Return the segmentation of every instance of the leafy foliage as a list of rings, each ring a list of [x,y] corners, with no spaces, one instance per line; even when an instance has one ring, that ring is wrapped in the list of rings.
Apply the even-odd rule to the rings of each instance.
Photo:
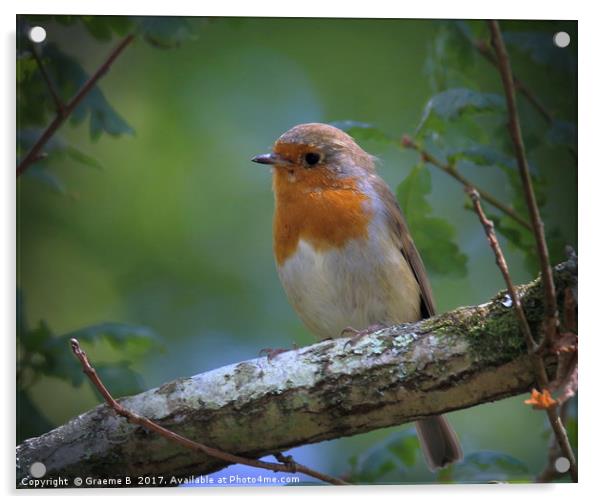
[[[82,25],[93,38],[102,43],[111,41],[115,36],[122,37],[130,33],[137,33],[154,47],[169,48],[176,47],[195,36],[194,30],[187,19],[178,17],[81,16],[18,16],[17,86],[18,144],[17,151],[18,159],[22,158],[42,133],[42,129],[58,111],[34,55],[36,51],[61,102],[66,104],[90,77],[79,62],[52,43],[32,45],[27,36],[30,26],[40,22],[55,22],[64,26]],[[134,134],[134,128],[113,108],[97,84],[84,98],[71,115],[70,121],[74,126],[88,121],[90,139],[97,141],[103,133],[115,137]],[[50,163],[65,160],[65,155],[78,163],[99,168],[100,163],[72,146],[66,146],[56,134],[53,139],[54,146],[47,144],[45,152],[47,159],[37,161],[28,171],[28,178],[37,180],[60,194],[67,194],[67,189],[57,175],[50,170]]]
[[[458,86],[468,86],[472,85],[471,79],[467,78],[466,70],[475,64],[476,59],[471,41],[471,30],[467,21],[450,21],[442,23],[428,50],[428,54],[425,63],[425,71],[430,80],[431,88],[436,92],[440,92],[446,89]],[[455,49],[450,50],[451,46]]]
[[[63,104],[68,103],[90,77],[79,61],[52,43],[34,44],[28,40],[28,29],[38,23],[55,23],[65,26],[82,26],[94,40],[104,43],[131,33],[137,33],[154,46],[174,47],[193,36],[193,32],[187,20],[180,18],[165,18],[114,16],[29,16],[17,16],[17,160],[22,159],[42,135],[45,128],[58,112],[52,91]],[[18,294],[18,376],[19,440],[39,434],[52,428],[51,422],[35,405],[29,394],[30,386],[43,376],[55,377],[79,387],[84,381],[79,364],[70,352],[69,341],[73,336],[89,344],[106,342],[128,355],[136,355],[160,348],[159,339],[153,331],[144,327],[112,322],[86,327],[72,333],[60,335],[54,333],[43,319],[33,328],[28,327],[23,308],[22,296]],[[60,194],[68,194],[67,188],[52,168],[69,161],[81,166],[97,169],[103,168],[97,160],[55,134],[46,142],[42,156],[24,172],[23,177],[40,182]],[[85,97],[68,118],[74,127],[87,122],[91,140],[96,141],[104,134],[116,137],[133,134],[134,130],[114,108],[97,84]],[[133,394],[143,389],[143,379],[131,367],[131,362],[125,359],[116,363],[98,365],[97,369],[112,392],[117,395]],[[51,90],[42,72],[40,65],[44,67],[50,82]]]
[[[162,349],[161,340],[153,331],[145,327],[112,322],[86,327],[68,334],[56,335],[44,320],[39,321],[37,326],[30,328],[26,319],[22,293],[17,294],[17,335],[18,339],[17,382],[19,427],[18,440],[37,435],[49,430],[52,426],[44,414],[37,409],[29,394],[30,387],[42,376],[49,376],[64,380],[77,387],[82,385],[84,378],[80,364],[70,352],[70,339],[74,337],[89,344],[107,342],[124,353],[134,355]],[[101,364],[96,367],[104,382],[115,396],[128,395],[144,390],[143,378],[131,368],[131,362],[123,360],[117,363]]]
[[[443,91],[433,96],[428,102],[424,110],[423,115],[417,128],[417,134],[420,138],[425,131],[442,131],[446,121],[453,121],[476,113],[495,112],[499,112],[504,110],[504,100],[501,95],[494,93],[488,93],[480,92],[465,88],[457,88]]]
[[[465,146],[447,149],[447,159],[448,163],[454,165],[463,160],[468,161],[476,165],[493,167],[500,166],[511,168],[517,170],[516,160],[513,158],[489,146],[475,143],[472,143]]]
[[[29,168],[23,175],[23,177],[33,179],[44,184],[59,193],[64,195],[68,193],[67,188],[60,179],[51,169],[52,166],[57,166],[69,160],[70,160],[81,166],[102,170],[102,165],[96,159],[80,150],[74,146],[66,144],[60,137],[55,136],[46,144],[45,153],[46,155]],[[17,156],[21,158],[32,146],[37,139],[42,134],[42,130],[38,128],[25,128],[17,131]]]
[[[394,434],[382,443],[373,447],[365,454],[360,457],[353,457],[349,460],[351,468],[349,479],[355,483],[368,483],[399,482],[406,469],[415,465],[419,456],[419,443],[415,431],[411,430]]]
[[[511,482],[529,481],[531,476],[528,467],[523,463],[517,459],[509,455],[497,452],[489,451],[483,451],[469,454],[460,462],[439,471],[437,479],[441,482],[469,483],[480,482],[496,482],[500,481]]]
[[[163,49],[168,49],[180,46],[183,42],[194,39],[196,35],[188,20],[180,17],[169,17],[164,16],[160,17],[141,17],[135,18],[138,32],[143,36],[146,41],[155,47]]]
[[[430,171],[420,164],[413,168],[409,175],[398,187],[397,192],[398,200],[406,218],[413,237],[429,270],[435,273],[446,274],[465,275],[467,258],[459,249],[455,241],[456,233],[454,228],[447,220],[431,216],[432,208],[426,198],[432,188]]]

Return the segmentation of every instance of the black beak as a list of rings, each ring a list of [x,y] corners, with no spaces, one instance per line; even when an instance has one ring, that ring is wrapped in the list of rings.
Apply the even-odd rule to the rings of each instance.
[[[258,155],[252,158],[251,161],[261,164],[266,164],[271,165],[283,163],[287,161],[279,155],[271,153],[264,154]]]

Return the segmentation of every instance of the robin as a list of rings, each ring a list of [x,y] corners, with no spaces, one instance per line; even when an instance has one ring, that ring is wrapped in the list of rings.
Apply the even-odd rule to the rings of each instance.
[[[375,171],[374,158],[359,147],[348,134],[330,125],[311,123],[295,126],[277,139],[271,153],[255,156],[252,161],[273,166],[273,188],[275,196],[275,211],[273,223],[273,246],[279,278],[291,304],[306,327],[320,339],[340,337],[352,326],[358,338],[376,327],[417,321],[435,314],[434,299],[424,265],[411,237],[400,208],[391,190]],[[433,416],[417,421],[416,426],[426,462],[432,471],[462,459],[462,450],[455,432],[443,416]]]

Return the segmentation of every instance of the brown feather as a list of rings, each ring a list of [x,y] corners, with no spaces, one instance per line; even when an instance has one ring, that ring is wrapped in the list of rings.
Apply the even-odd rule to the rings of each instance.
[[[410,266],[420,287],[422,304],[421,309],[423,318],[428,318],[432,316],[436,313],[436,308],[432,290],[424,264],[411,236],[409,229],[404,217],[395,197],[385,182],[379,177],[375,175],[371,175],[372,185],[381,198],[384,203],[387,217],[390,222],[390,226],[399,245],[400,251]]]

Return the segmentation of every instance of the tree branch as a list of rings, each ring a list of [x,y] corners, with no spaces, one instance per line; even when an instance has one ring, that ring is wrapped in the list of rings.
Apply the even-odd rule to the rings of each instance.
[[[478,193],[474,188],[466,188],[485,231],[487,238],[496,258],[496,262],[504,278],[519,323],[520,329],[527,344],[528,350],[532,360],[533,369],[539,390],[545,393],[549,388],[549,382],[544,359],[541,354],[534,339],[520,298],[512,281],[506,261],[494,231],[494,225],[485,215],[481,206]],[[553,401],[550,406],[545,409],[557,441],[563,453],[568,459],[570,464],[569,468],[572,480],[577,483],[578,474],[576,460],[569,442],[568,437],[562,421],[558,414],[557,402]]]
[[[479,188],[459,172],[453,165],[447,164],[434,157],[427,151],[421,147],[408,135],[402,136],[402,146],[416,150],[420,155],[424,162],[428,163],[440,169],[462,184],[465,187],[472,187],[477,190],[481,198],[516,221],[528,230],[532,230],[531,224],[522,217],[513,209],[502,202],[489,193]]]
[[[227,366],[189,378],[180,379],[140,394],[118,400],[122,407],[182,436],[239,456],[255,459],[270,454],[277,454],[293,447],[362,433],[523,393],[533,386],[532,366],[513,310],[506,308],[504,291],[490,302],[477,306],[461,308],[417,323],[393,326],[364,337],[351,349],[346,338],[328,341],[278,355],[270,361],[264,357]],[[205,453],[184,448],[140,426],[130,424],[107,405],[101,405],[42,436],[27,440],[17,447],[17,484],[26,476],[31,463],[38,461],[45,463],[48,476],[124,476],[153,475],[186,476],[211,473],[229,464]],[[540,281],[536,280],[517,288],[532,331],[538,332],[544,315]],[[558,288],[575,287],[577,280],[576,271],[564,263],[555,269]],[[550,353],[545,364],[554,367],[558,357]]]
[[[474,209],[484,229],[488,241],[496,259],[496,263],[501,272],[511,299],[513,307],[519,322],[520,329],[525,339],[529,353],[535,355],[537,344],[534,339],[525,313],[522,307],[522,303],[511,278],[507,264],[500,245],[495,234],[493,222],[487,218],[482,208],[478,191],[473,187],[467,186],[465,189],[472,201]],[[548,387],[548,380],[543,363],[540,356],[536,356],[538,359],[536,367],[538,371],[538,379],[541,383],[542,387]]]
[[[530,88],[521,81],[518,77],[514,76],[514,85],[519,92],[523,95],[542,116],[546,123],[549,125],[553,122],[553,114],[545,107],[541,101]],[[490,48],[487,43],[481,40],[472,40],[473,45],[481,55],[499,71],[499,67],[497,58]]]
[[[548,451],[548,461],[546,466],[536,478],[535,481],[540,483],[551,482],[564,476],[564,473],[560,473],[556,468],[556,462],[559,457],[563,455],[555,436],[551,436]],[[568,409],[569,401],[565,401],[560,407],[559,417],[563,424],[565,424],[568,417]]]
[[[39,138],[19,163],[17,167],[17,177],[23,173],[30,165],[40,158],[42,149],[84,98],[94,87],[100,78],[107,73],[111,65],[123,51],[134,39],[134,35],[132,34],[124,38],[111,52],[108,57],[68,103],[58,110],[55,119],[48,126]],[[53,89],[48,79],[46,79],[52,93]],[[42,69],[43,75],[46,73]],[[39,62],[41,69],[43,68]]]
[[[55,104],[56,111],[58,116],[62,116],[65,114],[65,110],[64,105],[46,69],[38,52],[38,47],[34,43],[30,43],[30,49],[32,53],[48,89],[49,93]]]
[[[274,455],[281,463],[277,464],[238,456],[219,450],[191,440],[161,426],[145,417],[136,414],[126,409],[114,399],[90,363],[86,353],[81,348],[77,339],[71,338],[72,351],[82,365],[83,371],[89,378],[92,383],[101,394],[109,407],[113,409],[117,414],[125,418],[130,423],[139,425],[185,448],[201,452],[206,455],[231,464],[240,464],[268,470],[292,473],[300,472],[335,485],[345,485],[349,483],[337,478],[323,474],[297,463],[290,457],[286,457],[280,453]]]
[[[546,318],[544,322],[545,328],[542,341],[542,346],[550,342],[558,329],[558,313],[555,289],[547,244],[545,237],[543,222],[541,218],[534,191],[522,135],[516,99],[513,77],[509,59],[499,26],[498,22],[490,19],[489,25],[495,50],[497,56],[498,66],[504,89],[507,104],[509,120],[508,128],[514,146],[516,158],[528,208],[532,227],[536,242],[544,290],[545,310]]]

